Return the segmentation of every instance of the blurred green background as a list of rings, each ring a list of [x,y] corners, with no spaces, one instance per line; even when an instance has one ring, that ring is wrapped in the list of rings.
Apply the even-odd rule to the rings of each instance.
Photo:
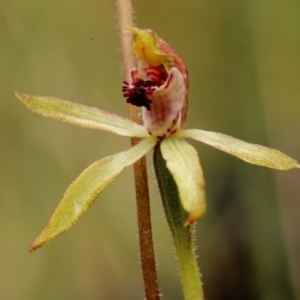
[[[129,147],[128,139],[104,132],[80,128],[34,115],[15,98],[12,91],[17,90],[23,93],[54,96],[126,115],[126,106],[121,94],[122,75],[117,26],[115,1],[76,1],[0,0],[0,238],[0,298],[8,300],[97,299],[143,299],[143,290],[139,260],[132,170],[128,169],[103,193],[75,228],[31,255],[26,250],[42,229],[69,183],[86,167],[96,160]],[[188,126],[225,133],[250,142],[259,143],[278,149],[300,161],[300,100],[300,2],[295,0],[269,0],[193,1],[145,0],[134,2],[136,24],[141,28],[151,28],[174,47],[186,63],[190,77],[190,110]],[[207,216],[197,225],[197,250],[207,299],[300,299],[300,170],[284,172],[257,167],[198,143],[193,143],[199,152],[206,180],[208,204]],[[155,182],[151,180],[151,187],[155,245],[162,299],[183,300],[173,248],[165,222]]]

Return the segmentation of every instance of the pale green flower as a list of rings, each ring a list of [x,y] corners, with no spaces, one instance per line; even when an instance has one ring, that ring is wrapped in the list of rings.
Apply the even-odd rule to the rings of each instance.
[[[133,45],[138,63],[138,68],[131,71],[131,82],[123,85],[123,93],[129,103],[141,107],[144,126],[137,124],[126,118],[94,108],[50,97],[30,96],[16,93],[17,97],[33,112],[62,121],[85,127],[109,131],[122,136],[142,138],[140,143],[125,151],[107,157],[95,162],[82,172],[79,176],[68,188],[45,228],[31,247],[31,252],[67,230],[75,224],[104,188],[116,178],[124,168],[133,164],[151,150],[159,141],[161,151],[168,168],[176,183],[182,206],[189,214],[185,225],[192,224],[202,217],[206,209],[205,191],[203,174],[197,152],[184,138],[191,138],[219,149],[250,163],[277,169],[284,170],[300,167],[295,160],[278,151],[262,146],[245,142],[223,134],[196,129],[183,129],[187,114],[187,106],[188,78],[186,69],[181,59],[172,48],[152,31],[132,28],[133,36]]]

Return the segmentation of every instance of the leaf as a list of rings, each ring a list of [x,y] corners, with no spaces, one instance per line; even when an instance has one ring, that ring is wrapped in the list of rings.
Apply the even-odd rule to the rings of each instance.
[[[54,212],[45,228],[30,248],[29,251],[33,251],[42,246],[49,241],[55,238],[72,227],[80,218],[91,205],[97,197],[120,173],[124,168],[133,164],[152,149],[156,142],[156,138],[148,138],[138,144],[130,149],[97,161],[84,170],[74,182],[67,189],[61,201]]]
[[[147,130],[142,126],[127,119],[111,113],[96,108],[74,103],[56,98],[52,97],[34,96],[26,95],[16,92],[15,95],[30,109],[35,113],[61,121],[84,127],[109,131],[121,135],[131,137],[145,137],[149,136]]]
[[[263,146],[255,144],[248,143],[243,141],[221,133],[212,132],[195,129],[190,129],[188,130],[183,130],[178,133],[178,137],[186,137],[191,138],[204,143],[211,146],[230,154],[235,156],[249,163],[276,169],[284,170],[288,170],[294,168],[299,168],[300,166],[297,161],[277,150],[273,149]]]

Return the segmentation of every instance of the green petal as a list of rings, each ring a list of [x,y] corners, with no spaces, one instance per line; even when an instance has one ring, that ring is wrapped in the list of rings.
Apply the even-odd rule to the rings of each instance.
[[[237,157],[249,163],[276,169],[284,170],[288,170],[294,168],[299,168],[300,166],[297,161],[277,150],[273,149],[263,146],[255,144],[248,143],[243,141],[224,134],[214,132],[210,132],[196,129],[192,129],[188,130],[183,130],[178,133],[178,136],[191,138],[199,141],[214,147]]]
[[[42,246],[49,241],[53,239],[69,229],[73,226],[91,205],[102,190],[108,186],[120,173],[125,167],[130,166],[151,150],[156,143],[156,138],[149,138],[144,140],[135,146],[128,150],[105,158],[95,162],[82,172],[79,176],[67,189],[61,201],[54,212],[45,228],[30,248],[31,252]]]
[[[52,97],[32,96],[22,94],[15,92],[16,96],[30,109],[35,113],[61,121],[84,127],[109,131],[120,135],[132,137],[146,137],[150,135],[144,127],[129,120],[130,119],[123,118],[117,115],[91,107],[67,101]]]
[[[205,212],[206,208],[205,187],[203,173],[200,164],[197,152],[193,147],[184,140],[175,137],[171,137],[161,141],[161,149],[162,155],[166,162],[167,166],[175,181],[177,186],[181,202],[183,207],[189,214],[188,220],[186,221],[186,225],[194,223],[202,217]]]

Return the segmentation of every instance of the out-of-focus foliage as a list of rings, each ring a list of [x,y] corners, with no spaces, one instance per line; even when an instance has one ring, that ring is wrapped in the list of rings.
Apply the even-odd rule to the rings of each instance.
[[[97,159],[128,148],[129,140],[111,134],[77,127],[36,116],[24,108],[13,95],[13,89],[29,94],[54,96],[126,115],[126,106],[121,94],[120,56],[114,3],[110,1],[73,1],[1,0],[0,7],[0,232],[1,239],[0,298],[9,300],[64,299],[142,299],[143,289],[139,265],[134,194],[131,169],[124,172],[99,198],[94,205],[74,229],[35,253],[29,254],[26,249],[44,226],[67,186],[86,166]],[[250,142],[260,143],[282,151],[300,161],[300,100],[300,3],[293,0],[235,1],[189,1],[153,0],[149,1],[134,1],[137,26],[152,28],[181,54],[189,70],[190,80],[190,105],[189,126],[225,133]],[[206,217],[198,225],[198,253],[207,299],[300,299],[300,237],[298,232],[300,225],[300,170],[286,172],[274,171],[246,164],[230,156],[195,143],[199,151],[207,186],[208,210]],[[151,183],[155,242],[159,268],[159,276],[164,299],[183,299],[172,248],[158,197],[155,183]]]

